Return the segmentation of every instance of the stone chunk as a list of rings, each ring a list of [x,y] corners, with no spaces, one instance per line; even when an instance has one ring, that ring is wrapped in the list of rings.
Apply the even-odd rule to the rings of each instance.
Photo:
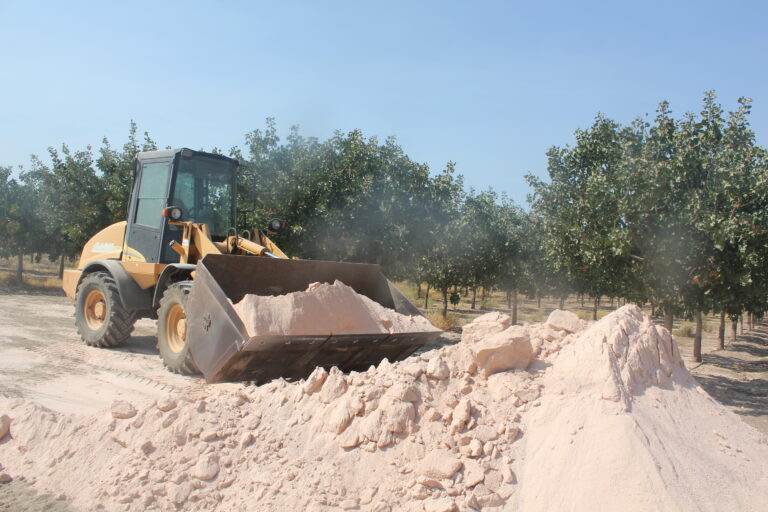
[[[445,361],[439,354],[438,356],[432,358],[428,363],[426,372],[428,377],[438,380],[443,380],[449,377],[450,371]]]
[[[462,469],[463,463],[450,452],[443,450],[436,450],[429,453],[419,463],[417,467],[417,472],[422,475],[430,478],[441,479],[451,479],[456,473]]]
[[[468,344],[472,344],[505,330],[512,325],[512,320],[510,316],[499,312],[491,312],[478,317],[469,324],[464,326],[462,330],[462,343]]]
[[[458,510],[456,505],[451,498],[446,497],[444,498],[440,498],[428,501],[424,505],[424,510],[427,512],[454,512]]]
[[[549,316],[546,323],[554,329],[565,331],[569,333],[573,333],[582,330],[582,325],[578,316],[573,312],[556,309]]]
[[[495,373],[513,369],[526,369],[534,357],[533,348],[526,332],[522,327],[513,326],[469,347],[479,367],[487,377]]]
[[[168,398],[156,404],[158,409],[163,412],[167,412],[177,407],[177,401],[170,398]]]
[[[454,433],[462,432],[464,429],[471,416],[471,403],[469,399],[463,398],[456,407],[453,412],[451,427],[451,432]]]
[[[128,419],[136,416],[137,412],[136,408],[133,405],[126,401],[121,400],[117,400],[113,402],[111,407],[112,417],[120,419]]]
[[[330,403],[344,394],[347,389],[347,383],[344,375],[337,367],[333,367],[325,380],[319,393],[319,398],[322,403]]]
[[[304,383],[303,389],[305,393],[310,394],[317,392],[322,386],[328,376],[328,372],[322,367],[317,367],[310,375]]]
[[[463,484],[465,488],[471,488],[483,482],[485,477],[485,472],[478,462],[470,461],[465,462],[464,473],[464,480]]]
[[[200,480],[213,480],[218,475],[219,469],[218,458],[214,455],[209,455],[200,459],[199,459],[193,470],[193,475]]]
[[[180,485],[173,486],[169,486],[170,489],[167,494],[173,504],[177,505],[182,505],[186,502],[192,491],[192,487],[189,482],[185,482]]]

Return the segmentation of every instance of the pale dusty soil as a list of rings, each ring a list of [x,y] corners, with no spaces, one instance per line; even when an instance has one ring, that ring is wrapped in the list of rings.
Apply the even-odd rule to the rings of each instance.
[[[73,306],[65,296],[0,294],[0,395],[31,399],[53,410],[69,413],[89,413],[108,408],[114,399],[123,398],[139,403],[148,402],[167,395],[169,391],[193,388],[205,389],[203,379],[179,376],[166,371],[158,355],[155,337],[155,321],[140,319],[129,343],[124,347],[108,350],[84,346],[74,327]]]
[[[57,500],[56,497],[49,494],[41,494],[37,492],[29,485],[24,482],[18,481],[14,481],[7,484],[0,485],[0,512],[76,512],[65,500]]]
[[[205,389],[203,379],[184,377],[169,373],[164,368],[156,350],[154,321],[140,320],[129,344],[121,348],[109,350],[94,348],[83,345],[74,327],[73,306],[66,297],[42,294],[4,294],[0,293],[0,396],[31,399],[51,409],[65,413],[85,414],[108,408],[115,399],[124,398],[136,403],[146,403],[167,395],[169,391],[193,388]],[[48,495],[40,495],[30,486],[23,482],[16,481],[0,486],[0,512],[40,511],[67,512],[73,511],[69,504]]]
[[[128,399],[133,403],[139,405],[167,396],[169,391],[181,391],[205,394],[206,386],[202,379],[178,376],[165,371],[155,346],[154,321],[140,320],[129,344],[123,348],[108,350],[83,346],[74,327],[72,305],[66,297],[42,294],[11,294],[0,292],[0,395],[33,400],[51,409],[67,413],[84,414],[105,409],[117,398]],[[692,372],[710,394],[761,431],[768,433],[768,328],[760,327],[754,331],[747,333],[725,351],[715,351],[712,338],[704,340],[705,362]],[[51,496],[38,496],[30,486],[18,481],[0,486],[0,511],[37,510],[71,511],[70,505]],[[458,336],[449,334],[439,344],[450,344],[458,341]],[[683,341],[680,346],[682,354],[687,355],[690,351]],[[685,360],[688,368],[694,367],[690,360]]]
[[[736,412],[743,420],[764,433],[768,433],[768,326],[761,325],[739,337],[734,344],[726,344],[725,351],[712,350],[703,354],[703,363],[697,367],[691,362],[686,361],[688,368],[695,368],[691,371],[704,389],[717,400]]]

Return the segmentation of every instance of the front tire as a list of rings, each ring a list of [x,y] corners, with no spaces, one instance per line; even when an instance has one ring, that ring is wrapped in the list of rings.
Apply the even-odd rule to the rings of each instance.
[[[192,281],[182,281],[170,285],[163,294],[158,311],[158,349],[165,366],[172,372],[184,374],[194,374],[200,373],[192,358],[187,341],[186,305]]]
[[[117,286],[111,275],[105,272],[95,272],[85,276],[78,286],[76,297],[75,320],[77,330],[83,340],[87,345],[104,348],[121,346],[130,338],[136,319],[135,313],[128,311],[122,304]]]

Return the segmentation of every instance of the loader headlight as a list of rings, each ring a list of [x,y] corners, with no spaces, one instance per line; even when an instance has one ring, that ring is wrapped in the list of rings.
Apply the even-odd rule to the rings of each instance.
[[[276,218],[271,220],[270,220],[268,224],[268,231],[274,232],[278,232],[285,226],[286,222]]]
[[[180,220],[182,216],[182,212],[181,208],[172,206],[163,209],[162,213],[164,217],[168,217],[172,220],[176,221]]]

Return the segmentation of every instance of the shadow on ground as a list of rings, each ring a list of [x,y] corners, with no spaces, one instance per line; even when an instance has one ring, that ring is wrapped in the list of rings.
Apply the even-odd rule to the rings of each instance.
[[[125,345],[115,348],[114,350],[122,352],[135,353],[147,355],[158,355],[159,353],[157,346],[157,338],[154,336],[139,336],[133,335],[127,342]]]
[[[11,284],[2,284],[0,287],[0,295],[5,294],[37,295],[52,296],[63,296],[65,295],[62,289],[57,287],[55,288],[49,287],[33,286],[25,284],[21,285]]]
[[[753,330],[737,337],[735,342],[726,346],[724,350],[717,350],[703,355],[703,364],[694,370],[696,378],[703,388],[715,399],[734,410],[737,414],[753,418],[750,423],[764,431],[768,431],[768,328],[759,325]]]
[[[9,483],[0,484],[0,512],[44,512],[76,512],[65,499],[59,499],[49,494],[40,494],[28,484],[19,480],[15,480]]]
[[[763,360],[745,360],[740,358],[727,355],[727,352],[736,351],[730,348],[728,351],[720,351],[703,355],[703,360],[705,364],[709,364],[721,368],[739,372],[768,372],[768,361],[768,356],[761,356],[767,358]]]
[[[768,379],[754,379],[747,382],[719,375],[697,375],[697,379],[700,384],[712,397],[727,406],[737,408],[737,414],[755,416],[762,416],[768,414]]]

